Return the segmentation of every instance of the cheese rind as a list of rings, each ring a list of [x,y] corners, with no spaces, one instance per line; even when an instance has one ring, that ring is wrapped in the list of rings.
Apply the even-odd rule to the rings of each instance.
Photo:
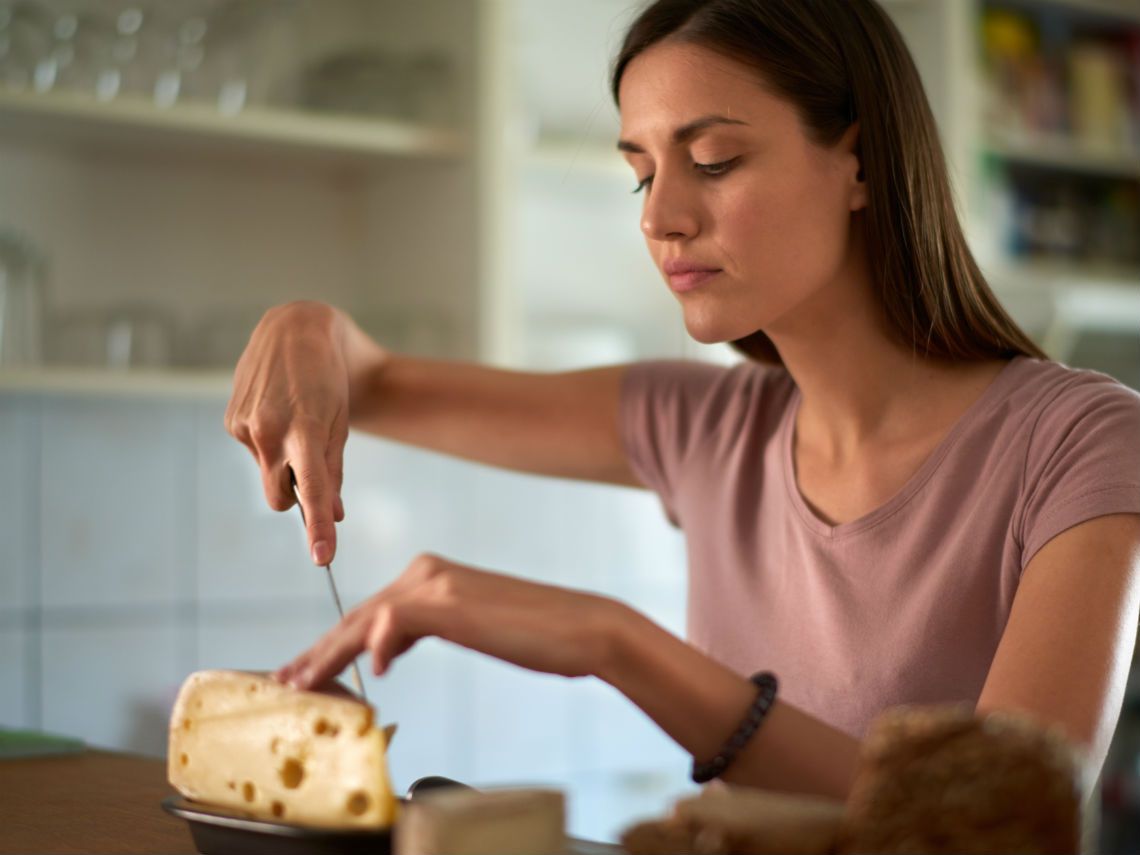
[[[394,823],[397,807],[387,769],[385,735],[375,727],[372,707],[355,699],[317,692],[295,690],[264,675],[237,671],[203,671],[192,674],[183,685],[171,714],[167,773],[171,784],[187,798],[246,812],[255,817],[309,826],[333,828],[386,828]]]

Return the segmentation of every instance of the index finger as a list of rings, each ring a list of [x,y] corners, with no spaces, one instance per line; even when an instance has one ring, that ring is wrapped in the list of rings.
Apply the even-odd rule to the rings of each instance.
[[[337,676],[363,651],[368,625],[362,615],[354,612],[341,621],[318,640],[316,644],[274,673],[274,678],[300,689],[323,685]]]
[[[323,469],[323,458],[314,466],[305,466],[292,463],[288,464],[291,483],[299,504],[305,526],[311,558],[319,566],[329,565],[335,556],[336,538],[332,493],[329,487],[329,476]]]

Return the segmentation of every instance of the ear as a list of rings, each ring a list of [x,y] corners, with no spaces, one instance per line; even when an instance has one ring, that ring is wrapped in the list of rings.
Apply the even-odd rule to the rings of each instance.
[[[860,139],[860,124],[856,121],[845,131],[840,141],[839,148],[843,155],[846,167],[850,169],[850,190],[849,210],[853,212],[866,208],[868,204],[868,191],[865,172],[863,166]]]

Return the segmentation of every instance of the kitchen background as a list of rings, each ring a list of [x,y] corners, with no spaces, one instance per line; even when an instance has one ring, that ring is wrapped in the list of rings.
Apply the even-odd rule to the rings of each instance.
[[[255,464],[221,428],[231,368],[262,310],[303,296],[342,304],[387,345],[406,352],[549,370],[668,355],[728,361],[728,350],[692,345],[641,244],[632,176],[613,148],[618,124],[606,90],[606,67],[635,4],[619,0],[0,0],[0,725],[76,735],[92,744],[161,755],[171,698],[186,673],[204,667],[273,669],[311,643],[335,619],[324,579],[306,560],[299,515],[265,508]],[[1140,4],[1135,0],[888,0],[923,74],[942,132],[971,241],[1000,297],[1053,357],[1140,385]],[[593,589],[626,600],[682,635],[685,593],[683,544],[648,493],[511,475],[356,435],[349,440],[337,580],[350,603],[385,585],[424,549],[542,581]],[[430,773],[477,783],[551,783],[569,791],[571,832],[604,840],[688,789],[686,757],[620,696],[601,684],[539,676],[427,640],[369,688],[384,721],[399,722],[391,763],[397,788]],[[1140,844],[1140,683],[1135,679],[1103,779],[1103,852],[1134,851]]]

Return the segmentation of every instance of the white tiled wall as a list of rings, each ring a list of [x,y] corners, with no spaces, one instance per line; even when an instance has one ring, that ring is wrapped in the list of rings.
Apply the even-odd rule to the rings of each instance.
[[[3,689],[0,693],[0,726],[18,729],[33,726],[27,717],[25,688],[27,679],[26,666],[26,635],[22,627],[0,626],[0,678],[3,682]]]
[[[469,653],[434,639],[424,639],[397,661],[382,678],[370,677],[364,657],[360,662],[369,698],[378,708],[380,722],[398,724],[398,731],[392,743],[389,756],[392,779],[397,790],[404,790],[419,777],[439,775],[462,781],[474,780],[477,771],[473,765],[473,733],[467,714],[470,704]]]
[[[194,445],[186,423],[191,414],[187,404],[114,399],[48,399],[42,401],[42,471],[40,511],[41,589],[44,608],[126,604],[151,605],[178,600],[177,578],[183,569],[178,548],[177,528],[193,494],[192,469],[182,464]]]
[[[307,558],[304,529],[297,509],[285,514],[272,510],[266,503],[258,468],[248,450],[225,433],[223,426],[224,404],[213,401],[197,405],[193,414],[195,467],[192,483],[185,486],[193,500],[193,524],[194,576],[196,597],[202,604],[241,603],[271,607],[274,601],[306,599],[323,594],[324,581]]]
[[[0,725],[41,728],[82,737],[93,744],[162,755],[169,707],[182,678],[196,668],[274,669],[315,642],[336,620],[323,571],[308,562],[299,513],[268,510],[254,460],[222,428],[223,402],[0,393],[0,685]],[[504,472],[354,435],[346,452],[345,521],[338,529],[340,548],[333,568],[347,609],[394,579],[418,552],[436,552],[467,563],[548,583],[599,591],[631,603],[677,634],[683,630],[684,562],[682,543],[649,493],[535,478]],[[672,787],[684,786],[684,759],[679,749],[622,697],[598,682],[538,675],[432,639],[417,644],[382,678],[372,678],[362,657],[369,697],[380,707],[380,721],[399,723],[390,758],[394,784],[402,790],[418,777],[437,774],[485,785],[544,781],[568,790],[572,834],[612,838],[636,810],[662,811]]]
[[[53,732],[81,736],[92,743],[156,755],[165,753],[166,727],[177,686],[177,634],[181,631],[168,609],[155,608],[148,614],[129,616],[118,614],[57,615],[48,619],[41,633],[42,669],[43,728]]]
[[[38,494],[38,403],[35,399],[19,396],[0,397],[0,613],[21,611],[30,605],[33,592],[29,590],[28,580],[35,578],[28,566],[34,559],[35,498]]]

